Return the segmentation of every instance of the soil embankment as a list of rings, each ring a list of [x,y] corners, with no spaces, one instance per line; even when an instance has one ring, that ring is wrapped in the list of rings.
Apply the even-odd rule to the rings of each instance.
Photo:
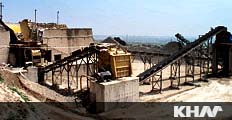
[[[68,119],[69,120],[86,119],[86,120],[90,119],[90,120],[95,118],[84,114],[81,115],[80,113],[76,112],[76,113],[71,110],[70,111],[70,105],[72,105],[71,107],[76,108],[74,104],[74,98],[70,97],[63,96],[50,89],[33,82],[27,80],[18,74],[15,74],[8,70],[1,70],[0,73],[1,78],[0,81],[0,100],[1,104],[0,105],[0,119],[26,119],[31,120],[29,119],[38,120],[48,120],[46,119],[55,120],[64,120]]]

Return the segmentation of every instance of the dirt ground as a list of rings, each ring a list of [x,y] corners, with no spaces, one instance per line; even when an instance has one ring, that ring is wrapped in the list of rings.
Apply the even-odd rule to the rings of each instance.
[[[162,71],[162,80],[163,78],[162,87],[163,89],[161,93],[157,92],[159,91],[159,86],[156,86],[156,89],[158,90],[152,91],[152,85],[150,84],[151,85],[143,84],[145,85],[140,85],[139,91],[140,93],[140,101],[143,102],[154,102],[163,100],[169,97],[195,88],[195,86],[179,86],[179,89],[174,89],[168,88],[171,86],[171,82],[169,78],[170,76],[170,66],[169,66],[163,70]],[[132,64],[133,73],[132,76],[136,76],[144,71],[144,69],[148,69],[149,67],[148,63],[147,65],[146,63],[144,67],[144,64],[139,60],[135,60]],[[183,76],[185,75],[185,65],[181,65],[180,70],[181,73],[180,76]],[[183,77],[180,80],[180,84],[182,84],[185,82],[185,78]],[[200,69],[197,67],[195,69],[196,74],[199,74]],[[197,75],[195,76],[195,80],[199,79],[200,77],[201,76]],[[192,81],[192,78],[187,78],[187,81]],[[177,80],[176,80],[172,83],[177,84]],[[202,83],[200,84],[204,84],[206,83]],[[199,84],[198,82],[197,84]]]
[[[232,78],[211,78],[210,80],[209,78],[209,83],[197,88],[172,96],[163,101],[164,102],[231,102],[232,100]]]
[[[32,120],[30,119],[37,120],[72,120],[82,120],[84,119],[89,120],[96,119],[95,117],[91,117],[86,114],[87,115],[81,115],[77,113],[73,112],[70,112],[72,111],[66,107],[69,105],[73,105],[70,107],[76,107],[74,103],[72,102],[74,104],[68,104],[70,98],[68,98],[56,93],[53,91],[45,87],[32,82],[28,80],[24,80],[19,78],[17,75],[10,72],[8,70],[6,71],[1,70],[0,73],[1,78],[0,81],[0,115],[0,119],[25,119]],[[56,105],[49,103],[46,99],[51,101],[49,102],[60,102],[60,104]],[[59,106],[64,106],[62,107]]]

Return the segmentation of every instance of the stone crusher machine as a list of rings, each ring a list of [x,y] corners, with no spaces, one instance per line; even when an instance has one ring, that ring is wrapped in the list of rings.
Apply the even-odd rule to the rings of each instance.
[[[129,53],[126,51],[120,48],[114,47],[109,47],[105,49],[102,49],[100,53],[99,54],[99,59],[98,63],[99,71],[100,75],[98,76],[101,76],[100,80],[104,80],[105,79],[104,76],[108,79],[107,76],[113,76],[109,79],[116,79],[118,78],[131,76],[132,72],[131,59],[131,53]]]
[[[10,47],[8,60],[8,64],[12,65],[14,67],[26,67],[31,64],[38,66],[43,65],[44,61],[49,60],[50,60],[50,58],[47,53],[48,53],[46,49],[47,45],[46,44],[42,44],[40,40],[37,38],[40,38],[38,32],[34,32],[37,31],[33,28],[29,26],[28,20],[24,20],[18,24],[6,24],[1,20],[0,19],[0,24],[3,28],[4,29],[10,33],[10,41],[9,45]]]

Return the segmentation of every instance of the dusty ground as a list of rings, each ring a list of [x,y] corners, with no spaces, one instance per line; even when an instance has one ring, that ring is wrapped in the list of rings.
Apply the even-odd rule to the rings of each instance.
[[[1,75],[0,84],[0,112],[0,119],[25,119],[32,120],[30,119],[37,120],[48,120],[46,119],[53,120],[74,120],[93,119],[97,117],[93,117],[87,115],[89,114],[83,115],[78,114],[80,113],[75,113],[68,109],[67,108],[68,105],[72,105],[72,107],[75,107],[75,104],[72,104],[64,103],[69,101],[69,97],[68,99],[65,97],[45,87],[32,82],[28,80],[24,80],[19,78],[17,75],[13,74],[8,71],[0,71],[0,77]],[[48,102],[46,103],[41,103],[46,101],[46,99],[51,101],[53,100],[57,102],[65,102],[60,104],[54,106],[54,105]]]
[[[189,91],[184,92],[180,94],[175,95],[170,97],[163,101],[166,102],[203,102],[231,102],[232,100],[232,78],[211,78],[210,80],[209,78],[209,83],[204,85],[201,87],[196,88]]]
[[[0,101],[14,102],[21,101],[21,98],[18,94],[11,91],[10,88],[9,88],[5,85],[2,83],[0,85],[0,96],[1,94]]]
[[[147,101],[152,102],[156,101],[160,101],[169,97],[173,95],[178,94],[185,91],[190,90],[195,88],[195,86],[182,86],[178,87],[181,88],[178,90],[169,88],[171,84],[169,77],[170,77],[170,67],[166,67],[162,72],[163,76],[163,80],[164,80],[162,85],[163,89],[162,93],[161,94],[159,93],[158,92],[159,87],[157,85],[156,89],[158,90],[152,91],[152,85],[140,85],[139,91],[140,93],[140,101],[146,102]],[[136,60],[132,63],[133,75],[131,76],[136,76],[140,73],[144,71],[144,69],[148,69],[149,67],[149,65],[147,63],[144,67],[144,65],[141,61],[137,60]],[[181,65],[180,71],[181,71],[180,77],[185,75],[185,65]],[[181,78],[181,82],[179,83],[183,84],[185,81],[185,77]],[[196,67],[195,70],[196,74],[200,73],[199,72],[199,68]],[[199,79],[199,75],[196,75],[195,78],[196,80]],[[187,81],[192,81],[192,79],[190,78],[188,78]],[[174,81],[174,84],[177,84],[177,81]],[[202,84],[204,84],[203,82]]]

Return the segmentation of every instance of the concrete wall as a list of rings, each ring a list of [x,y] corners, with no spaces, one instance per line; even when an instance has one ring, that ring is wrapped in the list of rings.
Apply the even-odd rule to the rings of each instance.
[[[8,48],[10,40],[10,35],[8,31],[0,31],[0,64],[3,63],[7,63],[8,57],[9,48]]]
[[[52,60],[54,60],[54,55],[57,54],[62,54],[62,58],[71,54],[71,52],[76,51],[74,50],[80,49],[84,47],[89,46],[90,43],[93,43],[93,36],[92,29],[90,28],[76,28],[74,29],[48,29],[44,31],[43,36],[43,43],[48,44],[49,47],[51,47],[52,53]]]

